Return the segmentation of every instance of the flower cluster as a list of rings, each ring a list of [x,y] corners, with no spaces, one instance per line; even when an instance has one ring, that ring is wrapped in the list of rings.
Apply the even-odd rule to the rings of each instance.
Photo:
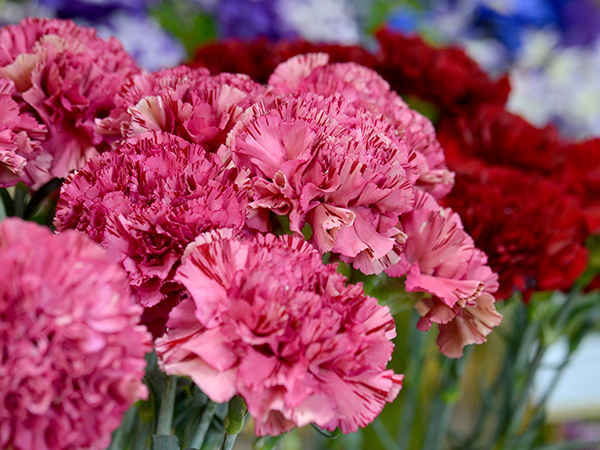
[[[26,19],[18,25],[4,27],[0,31],[0,77],[13,83],[14,89],[10,96],[17,104],[21,113],[30,115],[41,121],[34,133],[28,136],[35,139],[43,150],[29,155],[15,172],[23,173],[22,180],[35,189],[55,177],[66,177],[70,171],[81,167],[91,157],[107,149],[102,137],[95,132],[95,119],[106,116],[114,106],[113,98],[125,79],[138,71],[130,57],[115,39],[104,41],[97,37],[94,30],[80,27],[69,21],[38,19]]]
[[[189,375],[212,400],[224,402],[239,394],[244,398],[255,421],[255,430],[258,435],[278,435],[294,427],[313,423],[332,431],[338,427],[346,434],[367,425],[380,413],[385,403],[394,400],[401,387],[402,377],[385,368],[393,350],[394,324],[388,309],[378,305],[376,299],[365,296],[360,285],[346,285],[344,277],[336,272],[335,265],[322,265],[320,254],[301,238],[266,234],[240,241],[232,238],[232,233],[220,230],[200,236],[188,248],[176,276],[188,289],[191,295],[173,310],[168,323],[169,331],[155,343],[162,367],[168,374]]]
[[[102,248],[78,232],[68,231],[56,236],[47,228],[17,219],[5,219],[0,224],[0,320],[0,353],[3,357],[0,378],[0,447],[18,450],[38,449],[42,450],[103,449],[109,445],[112,432],[119,426],[123,414],[132,403],[147,396],[147,388],[142,382],[145,365],[144,355],[150,350],[150,337],[145,328],[137,325],[142,308],[133,302],[125,272],[111,261]]]

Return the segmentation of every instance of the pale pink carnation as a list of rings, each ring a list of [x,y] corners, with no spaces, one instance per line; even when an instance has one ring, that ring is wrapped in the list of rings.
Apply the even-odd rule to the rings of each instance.
[[[267,106],[259,102],[246,112],[246,118],[235,127],[227,139],[234,162],[241,167],[248,167],[255,177],[253,185],[253,201],[249,206],[255,210],[289,216],[291,230],[300,235],[305,224],[309,224],[312,231],[311,241],[321,253],[332,251],[365,273],[378,273],[397,261],[403,247],[405,235],[398,226],[398,217],[412,209],[414,185],[418,175],[415,163],[416,155],[391,133],[389,122],[338,97],[325,97],[313,94],[279,97]]]
[[[393,132],[403,139],[407,146],[417,153],[420,173],[418,184],[437,198],[441,198],[451,191],[454,181],[454,174],[447,169],[443,150],[436,137],[434,128],[430,121],[419,113],[408,108],[407,104],[392,90],[387,82],[373,70],[351,62],[328,64],[328,55],[321,53],[296,56],[279,65],[269,79],[269,85],[273,94],[288,94],[302,92],[310,92],[328,96],[338,94],[358,107],[382,115],[393,124]]]
[[[262,235],[242,241],[234,238],[230,230],[219,230],[199,236],[188,248],[175,278],[189,290],[190,297],[173,309],[168,322],[168,332],[155,343],[160,365],[167,373],[188,376],[215,402],[224,402],[239,394],[244,399],[253,418],[257,435],[277,435],[295,427],[313,423],[328,430],[339,428],[345,433],[352,432],[374,420],[386,403],[393,401],[401,387],[402,377],[385,368],[392,355],[395,332],[393,320],[387,307],[379,306],[374,298],[365,295],[361,285],[346,285],[346,278],[336,272],[335,265],[323,265],[319,253],[300,237]]]
[[[226,135],[248,107],[263,96],[265,88],[245,75],[224,73],[211,77],[206,70],[178,67],[151,74],[136,75],[117,98],[119,107],[107,118],[97,122],[97,129],[99,133],[129,137],[148,131],[165,131],[202,146],[210,151],[216,151],[225,141]]]
[[[30,113],[21,113],[18,105],[12,98],[16,90],[12,81],[0,77],[0,188],[13,186],[22,180],[26,182],[33,170],[35,165],[27,162],[34,160],[42,149],[40,143],[45,137],[48,128],[38,122]]]
[[[493,293],[498,289],[498,277],[487,265],[487,256],[475,246],[473,240],[464,230],[459,215],[439,206],[436,201],[430,194],[420,191],[416,195],[414,210],[400,218],[402,227],[407,236],[406,246],[399,262],[385,271],[388,275],[398,277],[406,275],[406,291],[411,292],[426,292],[434,297],[422,300],[416,307],[422,317],[418,325],[419,330],[427,331],[433,322],[438,324],[439,334],[437,342],[442,353],[450,357],[462,357],[463,347],[468,344],[485,342],[486,337],[494,327],[500,325],[501,317],[495,310]]]
[[[41,140],[42,151],[38,156],[42,163],[34,159],[32,163],[49,166],[47,173],[34,172],[37,178],[26,180],[32,187],[37,188],[53,177],[66,177],[70,171],[80,168],[90,158],[108,148],[102,137],[94,131],[95,119],[107,116],[115,105],[113,99],[127,78],[139,70],[119,42],[112,38],[107,41],[98,38],[94,30],[78,26],[71,21],[30,18],[23,20],[20,24],[3,27],[0,31],[0,76],[13,81],[17,92],[12,96],[23,112],[31,112],[49,129],[46,138]]]
[[[124,412],[135,402],[146,397],[148,392],[142,381],[145,367],[144,355],[151,350],[150,336],[145,327],[138,325],[142,308],[132,300],[126,275],[122,269],[108,258],[104,249],[76,231],[68,231],[56,236],[49,230],[33,223],[9,218],[0,222],[0,354],[2,358],[0,375],[0,448],[15,450],[103,450],[110,444],[112,432],[119,426]]]
[[[149,322],[162,319],[151,315],[165,316],[178,299],[183,289],[172,280],[185,247],[200,233],[215,228],[229,227],[239,230],[245,225],[247,195],[245,189],[247,176],[235,168],[226,168],[215,154],[208,153],[199,146],[167,133],[146,133],[123,142],[112,152],[105,153],[91,160],[80,170],[68,178],[63,185],[57,207],[55,225],[58,230],[74,228],[84,232],[108,249],[110,255],[122,264],[129,275],[130,281],[143,306],[152,307],[161,302],[167,302],[148,317]]]

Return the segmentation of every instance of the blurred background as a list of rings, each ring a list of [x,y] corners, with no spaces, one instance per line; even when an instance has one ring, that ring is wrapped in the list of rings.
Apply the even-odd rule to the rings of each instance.
[[[192,59],[200,46],[229,38],[252,39],[260,37],[270,40],[302,38],[309,41],[361,46],[373,52],[378,44],[372,35],[376,29],[385,27],[408,34],[418,34],[430,43],[460,45],[493,79],[508,73],[511,86],[507,109],[539,127],[553,124],[564,138],[579,140],[600,136],[600,0],[213,0],[0,0],[0,25],[15,23],[28,16],[71,18],[80,24],[96,28],[102,37],[115,35],[141,66],[150,71],[177,65]],[[578,349],[571,359],[548,403],[548,420],[552,425],[550,431],[558,436],[582,440],[600,439],[600,335],[592,334]],[[552,377],[554,361],[563,361],[567,343],[559,340],[546,356],[547,370],[541,370],[534,384],[533,392],[543,392]],[[293,436],[286,447],[295,448]]]

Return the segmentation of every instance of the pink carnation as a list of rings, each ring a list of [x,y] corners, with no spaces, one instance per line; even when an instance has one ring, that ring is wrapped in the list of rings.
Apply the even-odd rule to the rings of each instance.
[[[412,209],[414,184],[418,175],[415,165],[415,155],[391,131],[391,125],[381,117],[357,108],[339,97],[324,97],[312,94],[301,95],[281,97],[267,106],[261,103],[255,104],[246,114],[246,118],[236,126],[228,138],[234,162],[241,167],[248,167],[255,176],[251,207],[259,211],[271,211],[280,215],[289,215],[291,230],[300,235],[305,224],[309,224],[312,230],[311,241],[321,253],[332,251],[365,273],[377,273],[397,261],[406,236],[398,226],[398,216]]]
[[[421,191],[416,194],[414,210],[401,218],[402,228],[407,235],[406,247],[398,264],[385,270],[388,275],[399,277],[406,274],[406,290],[410,292],[426,292],[434,297],[420,301],[416,308],[423,317],[417,326],[424,331],[428,330],[432,323],[437,323],[440,330],[437,342],[440,349],[447,357],[462,357],[463,347],[468,344],[485,342],[485,338],[501,321],[501,316],[495,310],[493,293],[498,289],[498,276],[486,265],[487,261],[485,254],[476,248],[472,239],[464,230],[459,216],[450,210],[440,207],[431,195]]]
[[[245,75],[221,74],[211,77],[206,69],[193,69],[181,66],[151,74],[136,75],[117,97],[118,107],[108,118],[98,121],[97,129],[99,133],[116,136],[131,137],[147,131],[165,131],[179,136],[188,141],[201,145],[210,151],[216,151],[225,140],[227,134],[240,117],[243,111],[264,95],[265,88]]]
[[[385,369],[393,351],[394,323],[388,309],[378,305],[376,299],[364,295],[361,285],[345,285],[346,278],[336,272],[335,265],[322,265],[320,254],[301,238],[267,234],[243,241],[233,238],[231,230],[219,230],[199,236],[188,248],[175,278],[188,288],[190,296],[171,312],[166,335],[156,341],[159,363],[167,373],[189,376],[215,402],[225,402],[237,394],[243,397],[255,422],[255,433],[276,435],[311,422],[331,431],[339,427],[344,433],[353,432],[371,422],[381,411],[386,402],[393,401],[401,388],[402,376]]]
[[[53,177],[66,177],[70,171],[80,168],[89,158],[108,148],[101,136],[94,132],[95,119],[108,115],[114,106],[113,96],[123,85],[125,79],[138,71],[133,61],[114,38],[106,41],[97,37],[93,29],[77,26],[71,21],[40,19],[26,19],[19,24],[5,27],[0,30],[0,76],[13,81],[16,87],[13,97],[23,112],[30,112],[41,120],[48,130],[47,139],[40,139],[43,150],[31,164],[47,165],[47,173],[36,172],[36,178],[26,181],[36,188]]]
[[[323,53],[296,56],[279,65],[269,79],[269,85],[274,93],[285,94],[304,92],[311,92],[326,96],[338,94],[358,107],[382,115],[393,124],[393,132],[403,138],[406,145],[417,153],[420,173],[418,184],[437,198],[441,198],[450,192],[454,181],[454,174],[447,169],[443,150],[436,137],[434,128],[429,119],[408,108],[407,104],[392,90],[387,82],[372,69],[350,62],[328,64],[328,55]]]
[[[47,130],[45,126],[38,123],[36,119],[30,114],[20,112],[18,104],[12,98],[16,90],[12,81],[0,77],[0,187],[9,187],[17,184],[21,180],[27,181],[27,179],[35,177],[35,168],[47,171],[47,167],[41,167],[28,164],[29,161],[34,160],[41,151],[40,140],[44,140]]]
[[[134,402],[147,396],[147,389],[142,381],[145,365],[144,355],[151,349],[149,333],[139,324],[142,308],[131,299],[126,273],[106,256],[105,250],[78,232],[68,231],[57,236],[38,225],[18,219],[5,219],[0,224],[0,351],[2,358],[0,373],[0,448],[16,450],[41,450],[104,449],[110,444],[111,434],[119,425],[123,414]]]
[[[144,307],[152,307],[166,300],[164,308],[155,312],[165,316],[171,306],[178,300],[181,289],[173,277],[184,249],[198,234],[214,228],[229,227],[239,230],[245,225],[246,194],[244,190],[246,175],[234,168],[225,168],[216,155],[205,152],[201,147],[169,134],[146,133],[121,143],[114,152],[108,152],[90,160],[84,168],[69,177],[64,183],[58,203],[55,224],[58,230],[75,228],[84,232],[108,249],[109,253],[126,269],[133,287]],[[151,321],[159,317],[147,317]]]

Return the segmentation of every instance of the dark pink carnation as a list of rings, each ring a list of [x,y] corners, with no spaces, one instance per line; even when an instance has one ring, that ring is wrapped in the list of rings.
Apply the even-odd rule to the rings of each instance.
[[[83,449],[102,450],[109,445],[112,432],[119,426],[123,414],[134,402],[147,396],[147,389],[142,381],[145,365],[144,354],[151,350],[150,337],[144,326],[138,325],[142,308],[133,301],[125,272],[107,257],[105,250],[78,232],[69,231],[56,235],[38,225],[18,219],[5,219],[0,224],[0,391],[0,448],[16,450],[62,450]]]
[[[117,97],[118,106],[108,118],[98,121],[97,129],[99,133],[116,136],[131,137],[147,131],[165,131],[181,137],[190,142],[200,144],[210,151],[216,151],[225,140],[227,134],[240,117],[243,111],[264,95],[265,88],[245,75],[221,74],[211,77],[206,69],[193,69],[183,66],[150,74],[136,75]]]
[[[396,262],[403,246],[405,235],[398,226],[398,216],[412,209],[414,185],[418,175],[415,163],[416,155],[394,136],[389,122],[338,97],[325,97],[307,93],[296,96],[283,96],[266,106],[262,103],[255,104],[246,114],[246,118],[236,126],[228,138],[234,162],[241,167],[249,167],[254,176],[252,208],[289,216],[291,230],[300,235],[305,224],[309,224],[312,230],[311,240],[321,253],[332,251],[365,273],[379,273],[386,267]]]
[[[418,327],[424,331],[428,330],[432,323],[437,323],[439,328],[438,345],[445,355],[451,357],[462,357],[463,347],[468,344],[485,342],[485,337],[491,332],[492,328],[500,324],[501,317],[495,310],[493,293],[498,290],[498,276],[486,265],[487,261],[485,254],[476,248],[472,239],[464,230],[459,216],[451,210],[440,207],[430,194],[420,191],[416,195],[414,210],[401,217],[402,230],[407,234],[406,247],[399,262],[385,271],[389,275],[398,277],[406,275],[406,291],[411,292],[426,292],[434,297],[420,301],[416,308],[422,316]]]
[[[198,145],[189,143],[178,137],[167,134],[146,133],[121,143],[114,152],[108,152],[90,160],[84,168],[68,178],[63,186],[58,203],[55,224],[58,230],[75,228],[84,232],[107,248],[110,254],[124,266],[129,275],[130,281],[144,306],[151,307],[167,299],[172,307],[181,289],[172,279],[184,249],[198,234],[214,228],[229,227],[239,230],[245,225],[246,194],[244,190],[246,175],[234,168],[226,168],[215,154],[207,153]]]
[[[66,177],[70,171],[80,168],[90,158],[107,148],[101,136],[94,132],[95,119],[107,116],[115,105],[113,99],[127,78],[138,71],[133,61],[115,39],[103,40],[97,37],[93,29],[77,26],[71,21],[40,19],[26,19],[19,24],[5,27],[0,30],[0,75],[14,82],[17,89],[13,97],[23,112],[30,112],[41,120],[48,130],[48,136],[40,142],[43,150],[39,155],[43,163],[49,162],[48,173],[37,172],[37,178],[29,181],[34,188],[54,177]],[[41,164],[35,159],[32,164]]]
[[[338,94],[358,107],[382,115],[393,124],[393,132],[402,138],[407,146],[417,153],[420,175],[418,184],[438,198],[447,194],[452,188],[454,176],[447,168],[443,150],[436,137],[434,128],[430,121],[419,113],[410,109],[406,103],[392,90],[387,82],[373,70],[352,62],[328,64],[328,54],[318,54],[298,55],[279,65],[269,79],[269,84],[274,93],[285,94],[304,92],[311,92],[326,96]]]
[[[15,91],[14,83],[8,79],[0,78],[0,187],[9,187],[15,185],[22,180],[26,182],[30,179],[35,178],[36,170],[45,171],[49,168],[27,163],[37,157],[41,150],[40,140],[44,139],[47,131],[46,127],[38,122],[31,114],[20,112],[18,104],[11,98]]]
[[[337,273],[334,265],[323,265],[319,253],[300,237],[263,235],[243,241],[233,238],[231,230],[219,230],[199,236],[189,247],[175,278],[188,288],[190,296],[172,311],[166,335],[155,342],[160,364],[167,373],[190,376],[213,401],[224,402],[236,395],[243,397],[254,420],[256,434],[276,435],[311,422],[331,431],[339,427],[345,434],[367,425],[380,413],[385,403],[393,400],[401,389],[402,376],[385,369],[393,351],[394,323],[388,309],[378,305],[376,299],[364,295],[361,285],[346,285],[346,278]]]

